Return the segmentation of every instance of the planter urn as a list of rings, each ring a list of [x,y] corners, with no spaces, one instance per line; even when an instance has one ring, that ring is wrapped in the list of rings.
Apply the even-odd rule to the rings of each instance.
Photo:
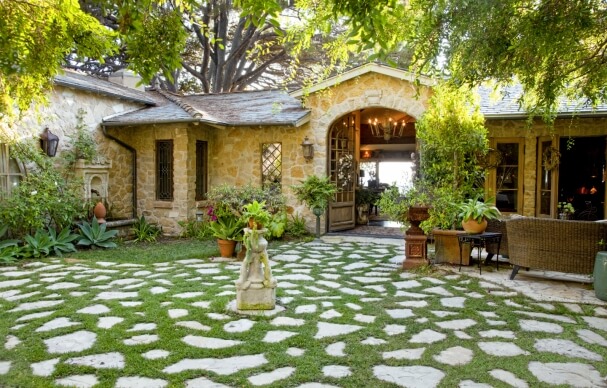
[[[224,258],[231,258],[234,254],[236,244],[236,240],[228,240],[218,239],[217,241],[220,252],[220,256]]]
[[[427,237],[419,226],[422,221],[426,220],[429,216],[428,211],[430,207],[422,206],[414,206],[409,208],[407,215],[407,219],[410,225],[409,229],[405,233],[405,259],[403,262],[403,269],[412,269],[427,264]]]
[[[259,230],[248,228],[244,228],[244,242],[246,246],[246,255],[244,260],[241,265],[239,278],[235,284],[237,293],[236,306],[238,310],[273,310],[276,306],[276,294],[277,280],[272,276],[267,249],[268,243],[264,236],[268,229]]]
[[[594,280],[594,288],[596,297],[601,300],[607,301],[607,251],[598,251],[595,257],[594,274],[593,272]]]

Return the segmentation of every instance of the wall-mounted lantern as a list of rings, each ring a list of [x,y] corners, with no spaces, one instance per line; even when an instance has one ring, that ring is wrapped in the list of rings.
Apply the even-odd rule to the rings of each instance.
[[[303,151],[303,155],[306,161],[309,161],[313,159],[314,153],[314,144],[309,140],[307,135],[301,145]]]
[[[50,157],[55,157],[56,153],[58,147],[59,137],[54,134],[50,131],[47,126],[44,131],[40,137],[40,144],[43,151]]]
[[[196,213],[196,221],[198,222],[202,222],[204,219],[204,214],[202,210],[197,210]]]

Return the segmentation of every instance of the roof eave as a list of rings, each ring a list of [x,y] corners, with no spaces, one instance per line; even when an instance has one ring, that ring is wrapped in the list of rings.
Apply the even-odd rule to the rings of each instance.
[[[577,117],[583,117],[587,118],[596,117],[607,117],[607,111],[600,111],[598,112],[580,112],[574,113],[570,112],[564,113],[558,113],[556,117],[557,119],[561,119]],[[529,114],[520,113],[510,114],[500,113],[498,114],[483,114],[486,119],[503,119],[507,120],[510,119],[514,120],[523,119],[529,119]],[[539,116],[534,116],[534,118],[539,118]]]
[[[149,125],[162,124],[185,123],[198,123],[202,121],[192,118],[190,119],[183,119],[177,120],[173,119],[169,120],[148,120],[132,122],[112,121],[102,121],[102,125],[110,127],[119,126],[134,126]]]
[[[131,101],[153,106],[157,105],[156,102],[151,99],[145,98],[139,98],[126,96],[121,94],[104,91],[94,87],[90,87],[84,86],[80,84],[59,79],[55,78],[54,83],[61,86],[81,90],[92,92],[107,96]]]

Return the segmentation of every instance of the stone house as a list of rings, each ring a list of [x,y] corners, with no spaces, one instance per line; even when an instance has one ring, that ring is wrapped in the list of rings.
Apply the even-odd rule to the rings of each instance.
[[[423,114],[432,91],[432,79],[422,78],[416,82],[410,73],[378,64],[366,64],[312,87],[289,94],[276,90],[204,95],[180,96],[161,91],[136,89],[137,80],[124,71],[107,81],[69,72],[56,78],[49,105],[42,108],[38,119],[33,115],[26,116],[21,124],[23,131],[37,136],[46,126],[60,138],[58,157],[70,147],[69,138],[74,132],[77,109],[85,109],[87,126],[94,135],[103,159],[92,165],[79,165],[80,173],[85,179],[84,196],[92,196],[91,189],[107,200],[112,218],[132,218],[144,214],[149,221],[161,224],[166,234],[180,233],[179,221],[194,219],[197,211],[205,206],[204,195],[209,187],[222,184],[239,185],[278,185],[292,206],[312,224],[314,219],[310,211],[294,200],[290,187],[311,174],[330,176],[340,190],[323,219],[323,230],[334,231],[351,228],[355,225],[355,189],[364,182],[378,189],[382,181],[382,166],[392,163],[414,165],[416,157],[415,121]],[[482,105],[493,151],[489,159],[492,164],[485,183],[487,191],[498,198],[498,206],[507,213],[556,217],[558,201],[570,200],[591,213],[588,217],[605,218],[605,154],[607,105],[594,109],[564,105],[553,129],[538,121],[530,122],[515,102],[516,93],[493,103],[487,91],[481,90]],[[7,148],[2,148],[1,183],[22,173],[12,168]],[[554,157],[556,148],[561,150],[561,163],[550,170],[543,167],[543,156]],[[305,140],[313,144],[313,158],[305,158],[302,145]],[[362,166],[375,168],[374,181],[362,176]],[[588,175],[588,182],[576,179]]]

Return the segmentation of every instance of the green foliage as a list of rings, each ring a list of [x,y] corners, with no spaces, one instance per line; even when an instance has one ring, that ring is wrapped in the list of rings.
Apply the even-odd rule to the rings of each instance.
[[[272,218],[271,214],[265,209],[265,201],[259,202],[255,200],[251,203],[247,204],[243,206],[242,217],[243,221],[249,223],[249,227],[253,225],[253,229],[257,229],[260,224],[264,227],[267,226]]]
[[[335,184],[331,182],[329,177],[319,177],[315,175],[311,175],[303,181],[302,180],[300,185],[295,185],[291,187],[298,201],[309,207],[310,209],[319,208],[323,210],[327,208],[329,202],[337,191],[337,188]]]
[[[310,232],[307,230],[305,218],[298,214],[292,214],[290,219],[288,221],[286,229],[286,233],[290,236],[297,238],[305,237],[310,235]]]
[[[288,220],[286,211],[279,211],[271,216],[270,222],[265,226],[269,231],[269,238],[281,238],[284,234],[287,227]]]
[[[38,259],[49,255],[54,246],[54,241],[51,237],[46,231],[42,229],[37,229],[34,235],[27,235],[23,237],[24,245],[21,250],[21,254],[23,258],[34,258]]]
[[[21,241],[14,239],[3,239],[6,234],[8,230],[8,226],[2,225],[0,228],[0,264],[8,264],[12,263],[17,260],[20,255],[20,249],[18,245]]]
[[[212,237],[212,232],[209,227],[209,221],[204,222],[193,220],[186,221],[179,221],[178,223],[182,228],[181,232],[180,237],[185,238],[194,238],[200,240],[205,240]]]
[[[49,236],[53,244],[52,249],[54,254],[61,257],[63,253],[76,252],[76,248],[72,242],[80,237],[78,234],[72,233],[71,229],[68,227],[65,228],[57,235],[54,228],[49,228]]]
[[[480,223],[485,219],[489,220],[492,219],[497,219],[501,214],[499,210],[494,206],[489,203],[484,202],[480,201],[478,197],[470,198],[466,201],[460,205],[460,211],[459,216],[463,221],[467,221],[473,219]]]
[[[401,194],[398,187],[393,185],[382,192],[377,204],[381,209],[382,213],[388,216],[390,220],[402,222],[406,219],[409,207],[409,203],[406,199],[406,196],[402,195]]]
[[[560,213],[563,213],[567,215],[571,215],[576,212],[572,204],[568,202],[559,202],[557,206],[559,210]]]
[[[212,203],[214,213],[230,213],[237,217],[241,217],[243,206],[254,201],[261,202],[265,202],[265,209],[271,213],[277,212],[285,207],[285,197],[281,194],[269,189],[264,189],[250,185],[239,187],[224,184],[212,188],[207,195],[208,200]]]
[[[99,224],[98,219],[94,216],[90,225],[87,221],[82,221],[79,226],[80,228],[80,238],[76,244],[88,247],[114,248],[117,246],[115,242],[111,241],[119,232],[116,230],[110,230],[106,231],[106,223]]]
[[[421,222],[420,226],[427,235],[433,228],[446,229],[454,229],[460,225],[458,225],[459,205],[463,200],[461,192],[455,192],[449,187],[444,186],[442,187],[437,187],[431,194],[432,197],[431,206],[428,211],[429,217],[427,220]]]
[[[241,239],[244,226],[240,219],[232,216],[218,216],[216,221],[209,223],[209,227],[212,233],[213,237],[224,240],[237,240]]]
[[[148,223],[144,216],[142,215],[133,226],[131,230],[135,236],[134,242],[156,242],[156,241],[162,230],[158,226]]]
[[[376,203],[379,199],[381,195],[377,193],[372,190],[363,188],[360,188],[356,190],[356,205],[362,205],[367,204],[371,205]]]
[[[65,159],[69,166],[73,165],[77,159],[83,159],[90,163],[97,155],[97,145],[91,133],[88,129],[84,121],[86,113],[83,109],[79,109],[76,116],[77,121],[75,134],[72,138],[72,152],[62,154],[63,158]]]
[[[71,225],[74,220],[84,217],[88,210],[89,204],[82,201],[82,191],[79,180],[74,179],[70,180],[63,175],[61,171],[55,168],[49,158],[43,157],[39,151],[33,151],[34,146],[30,143],[16,144],[12,149],[17,158],[25,162],[30,162],[34,165],[9,197],[0,202],[0,223],[8,226],[12,235],[19,237],[29,234],[38,229],[47,229],[51,227],[62,229]]]

